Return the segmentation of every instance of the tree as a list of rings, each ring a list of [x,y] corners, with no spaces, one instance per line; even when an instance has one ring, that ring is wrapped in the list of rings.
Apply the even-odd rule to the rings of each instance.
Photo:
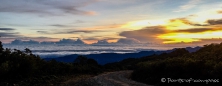
[[[3,48],[2,42],[0,40],[0,53],[3,52],[4,49]]]
[[[25,51],[25,53],[30,54],[32,54],[32,51],[30,49],[26,48]]]
[[[81,64],[86,64],[88,59],[89,58],[87,58],[83,56],[78,56],[74,61],[74,63]]]
[[[96,65],[98,65],[97,61],[96,61],[93,59],[88,59],[87,62],[87,64]]]

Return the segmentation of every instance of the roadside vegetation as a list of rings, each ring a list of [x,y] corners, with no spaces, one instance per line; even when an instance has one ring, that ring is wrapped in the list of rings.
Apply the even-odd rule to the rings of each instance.
[[[209,85],[216,85],[221,86],[222,74],[222,43],[218,44],[212,44],[206,45],[202,48],[196,52],[192,53],[190,53],[184,49],[183,48],[179,49],[176,50],[170,53],[164,53],[160,55],[156,55],[140,58],[144,60],[138,62],[135,67],[134,71],[132,75],[132,79],[145,83],[149,84],[158,85]],[[191,83],[185,81],[183,82],[167,80],[167,78],[175,79],[189,79],[194,80],[190,82]],[[161,82],[161,78],[165,78],[166,82]],[[206,81],[199,82],[198,83],[198,80],[206,80]],[[212,81],[216,79],[220,81]],[[197,81],[193,81],[196,80],[197,80]]]
[[[18,50],[14,49],[7,49],[9,48],[4,49],[1,42],[0,43],[0,86],[4,86],[19,85],[23,86],[44,85],[48,85],[59,84],[71,78],[76,77],[83,75],[96,75],[102,72],[102,70],[101,66],[97,64],[95,60],[80,56],[72,63],[66,63],[58,62],[54,60],[49,61],[45,61],[38,56],[33,54],[32,54],[31,50],[27,49],[23,51]]]

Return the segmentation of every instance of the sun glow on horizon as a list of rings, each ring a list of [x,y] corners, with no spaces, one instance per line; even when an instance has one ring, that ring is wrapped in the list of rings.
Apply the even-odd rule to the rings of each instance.
[[[163,20],[142,20],[140,21],[132,21],[127,23],[122,26],[122,28],[128,28],[132,30],[136,30],[149,26],[157,26],[162,25],[167,23]]]
[[[169,33],[163,34],[158,36],[158,38],[166,40],[168,40],[163,42],[164,43],[177,43],[181,42],[188,43],[192,42],[199,41],[202,39],[207,39],[218,38],[222,38],[222,30],[218,31],[207,31],[199,33],[190,33],[186,32],[180,33]]]

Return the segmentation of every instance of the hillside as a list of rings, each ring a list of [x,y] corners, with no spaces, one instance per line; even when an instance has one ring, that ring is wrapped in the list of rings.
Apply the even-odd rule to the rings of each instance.
[[[53,59],[59,62],[62,62],[71,63],[79,56],[81,56],[96,60],[99,63],[97,64],[104,65],[108,63],[118,62],[128,58],[139,58],[147,56],[150,56],[155,54],[157,55],[167,52],[165,53],[169,53],[177,49],[178,48],[176,48],[171,50],[153,51],[154,50],[148,51],[141,51],[137,53],[127,53],[123,54],[113,53],[106,53],[96,54],[80,55],[76,54],[70,55],[54,58],[44,58],[44,60],[49,61]],[[195,48],[190,47],[186,47],[185,49],[190,52],[194,52],[200,49],[202,47],[193,47]]]
[[[218,44],[212,44],[206,45],[202,48],[196,52],[190,53],[186,50],[182,48],[174,51],[168,54],[164,53],[160,55],[155,55],[142,58],[141,60],[136,63],[134,71],[132,75],[132,79],[149,84],[156,85],[173,85],[171,86],[178,85],[215,85],[220,86],[221,82],[218,81],[222,79],[222,73],[221,75],[222,69],[222,43]],[[172,81],[172,79],[177,80],[179,79],[183,79],[183,81]],[[163,80],[163,77],[166,82],[160,81]],[[191,80],[190,83],[186,80]]]

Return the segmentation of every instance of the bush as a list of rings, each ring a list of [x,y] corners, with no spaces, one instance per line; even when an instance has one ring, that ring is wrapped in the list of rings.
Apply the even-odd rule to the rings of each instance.
[[[221,75],[222,69],[222,59],[221,61],[222,52],[221,54],[222,48],[222,43],[220,44],[214,44],[206,45],[198,51],[193,53],[188,53],[182,49],[178,50],[180,51],[174,50],[176,51],[167,54],[163,54],[156,57],[158,58],[152,60],[140,62],[136,65],[136,68],[132,75],[132,79],[145,83],[149,84],[158,85],[181,85],[185,84],[186,85],[196,84],[198,83],[185,83],[182,84],[178,82],[179,83],[169,83],[171,84],[163,83],[161,82],[161,78],[169,78],[180,79],[178,78],[187,79],[191,78],[196,79],[203,79],[201,80],[210,79],[222,79],[222,73]],[[221,85],[221,83],[208,83],[211,85]],[[199,85],[206,85],[206,83],[199,83],[197,84]]]

